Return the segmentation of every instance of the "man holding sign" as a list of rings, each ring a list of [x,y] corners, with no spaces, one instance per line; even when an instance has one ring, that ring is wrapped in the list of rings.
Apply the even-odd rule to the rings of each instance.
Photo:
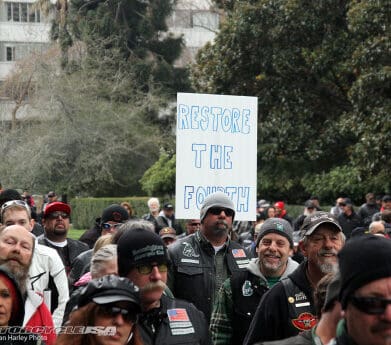
[[[225,194],[220,191],[206,196],[200,211],[201,228],[197,232],[177,241],[168,249],[172,263],[168,284],[175,297],[184,299],[193,303],[199,310],[203,311],[208,322],[211,316],[211,311],[215,297],[221,285],[234,272],[244,270],[249,261],[243,248],[235,242],[231,241],[228,235],[231,230],[235,214],[235,206],[231,199]]]

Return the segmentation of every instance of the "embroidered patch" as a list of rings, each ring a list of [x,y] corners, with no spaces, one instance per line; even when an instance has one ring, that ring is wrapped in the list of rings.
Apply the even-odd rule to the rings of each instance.
[[[186,309],[181,308],[178,308],[174,309],[168,309],[167,312],[168,317],[171,331],[172,335],[180,335],[196,333],[195,332],[194,328],[188,316]]]
[[[242,288],[242,295],[246,297],[252,296],[253,295],[253,291],[251,282],[247,280],[243,283]]]
[[[311,313],[305,312],[307,313],[301,313],[298,317],[298,318],[291,320],[292,323],[294,327],[302,331],[309,330],[313,328],[316,325],[317,321],[315,317]]]
[[[298,301],[302,301],[307,300],[307,296],[302,292],[299,292],[301,293],[295,294],[295,300]]]
[[[181,258],[181,262],[187,263],[191,263],[198,264],[200,263],[199,260],[191,259]]]
[[[232,252],[234,258],[246,258],[246,255],[244,250],[242,249],[233,249]]]
[[[291,296],[289,297],[288,298],[288,302],[291,303],[291,304],[295,302],[295,299]]]
[[[183,242],[184,246],[185,244],[183,251],[183,255],[187,257],[199,257],[200,255],[195,253],[194,249],[193,248],[190,243],[186,242]]]
[[[310,302],[304,302],[302,303],[297,303],[296,302],[295,307],[305,307],[310,306]]]
[[[189,321],[189,318],[186,309],[180,308],[176,308],[178,309],[171,309],[167,310],[167,316],[168,314],[169,321],[173,322],[174,321],[180,321],[184,322],[185,321]]]

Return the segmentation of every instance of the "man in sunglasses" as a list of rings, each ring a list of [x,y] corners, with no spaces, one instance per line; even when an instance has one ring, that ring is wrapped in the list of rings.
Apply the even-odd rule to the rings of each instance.
[[[39,238],[39,243],[47,246],[56,249],[62,260],[67,274],[68,275],[71,269],[72,264],[75,258],[81,253],[89,249],[85,243],[67,237],[68,232],[70,225],[70,219],[71,209],[69,205],[65,203],[56,201],[47,205],[43,215],[43,223],[45,234]]]
[[[206,197],[200,211],[200,219],[201,225],[199,230],[191,235],[176,241],[169,249],[170,257],[173,262],[169,277],[169,286],[176,297],[181,298],[193,303],[199,309],[204,313],[209,323],[213,304],[217,296],[217,293],[224,281],[234,273],[241,270],[245,271],[249,261],[244,248],[230,239],[229,234],[232,228],[235,212],[235,206],[231,199],[225,194],[221,192],[217,192]]]
[[[338,336],[334,344],[341,345],[386,345],[391,344],[391,240],[370,234],[349,240],[339,254],[339,264],[341,275],[341,284],[339,296],[344,312],[344,322],[342,334]]]
[[[190,303],[169,296],[166,285],[169,260],[167,249],[162,240],[155,232],[153,224],[145,220],[127,222],[121,228],[121,234],[117,239],[117,247],[118,269],[119,276],[127,278],[140,288],[140,296],[142,312],[139,324],[144,344],[175,344],[179,345],[192,344],[207,345],[211,344],[208,328],[204,315]]]
[[[86,239],[93,240],[93,245],[99,237],[115,233],[121,225],[129,219],[129,214],[124,207],[117,204],[111,204],[103,210],[102,215],[99,219],[97,226],[87,231],[80,239],[84,243]],[[69,275],[69,280],[71,292],[73,288],[72,285],[85,273],[89,271],[90,263],[93,253],[93,248],[83,252],[76,257],[72,264],[72,268]]]

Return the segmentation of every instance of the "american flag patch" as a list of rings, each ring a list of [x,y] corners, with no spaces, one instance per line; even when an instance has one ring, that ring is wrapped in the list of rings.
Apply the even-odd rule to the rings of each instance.
[[[186,309],[178,308],[176,309],[171,309],[167,310],[167,314],[169,319],[169,321],[174,322],[179,322],[177,321],[184,322],[188,322],[189,320],[189,318]]]
[[[246,258],[246,255],[243,249],[233,249],[232,252],[234,258]]]

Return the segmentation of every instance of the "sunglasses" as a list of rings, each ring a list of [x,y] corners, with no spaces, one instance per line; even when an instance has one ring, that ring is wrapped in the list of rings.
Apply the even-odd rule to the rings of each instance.
[[[208,213],[210,213],[214,215],[220,215],[223,210],[225,214],[228,217],[232,217],[234,215],[234,211],[230,209],[226,208],[218,207],[213,207],[208,210]]]
[[[157,267],[159,272],[163,273],[168,271],[168,267],[167,264],[163,263],[161,264],[147,264],[136,266],[137,269],[139,273],[143,275],[147,275],[151,273],[154,267]]]
[[[367,314],[376,315],[380,315],[384,313],[388,305],[391,304],[391,299],[385,299],[377,297],[366,297],[350,296],[349,301],[359,310]]]
[[[100,226],[105,230],[116,229],[122,225],[124,223],[109,224],[111,223],[104,223]]]
[[[19,206],[25,208],[29,213],[30,211],[30,209],[28,205],[25,201],[21,200],[12,200],[4,203],[1,207],[1,215],[3,215],[3,214],[7,208],[14,206]]]
[[[190,223],[191,226],[200,226],[200,223]]]
[[[99,305],[99,315],[109,318],[115,318],[119,315],[121,315],[124,321],[127,322],[136,323],[138,317],[137,312],[133,310],[129,311],[130,310],[111,305]]]
[[[58,219],[60,217],[63,219],[68,219],[70,217],[69,214],[65,213],[66,212],[57,211],[55,212],[53,212],[48,215],[48,218],[51,219]]]

